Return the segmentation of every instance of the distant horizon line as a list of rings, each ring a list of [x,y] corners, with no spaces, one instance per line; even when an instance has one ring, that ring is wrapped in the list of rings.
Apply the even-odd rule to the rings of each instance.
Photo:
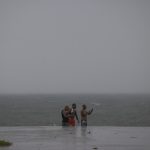
[[[150,93],[93,93],[95,92],[88,93],[90,92],[86,93],[87,92],[79,93],[64,93],[58,92],[60,93],[0,93],[0,95],[150,95]]]

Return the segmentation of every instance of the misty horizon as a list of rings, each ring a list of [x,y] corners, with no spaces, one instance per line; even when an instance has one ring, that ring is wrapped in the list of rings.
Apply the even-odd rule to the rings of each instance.
[[[88,1],[84,0],[71,1],[67,0],[49,1],[45,0],[39,1],[34,0],[28,1],[13,0],[9,1],[1,0],[0,3],[0,85],[0,94],[75,94],[80,94],[84,93],[91,94],[149,94],[150,86],[150,29],[149,31],[150,23],[150,1],[146,0],[141,1],[139,0],[126,1],[114,0]]]

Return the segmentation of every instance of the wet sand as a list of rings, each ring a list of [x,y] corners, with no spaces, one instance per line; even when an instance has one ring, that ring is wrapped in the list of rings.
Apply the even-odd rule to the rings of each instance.
[[[93,127],[93,126],[85,128],[77,127],[73,128],[71,127],[65,128],[58,126],[43,126],[39,127],[35,126],[37,127],[0,127],[0,139],[8,140],[9,141],[13,143],[13,145],[9,147],[0,147],[0,149],[5,150],[90,150],[94,149],[103,150],[150,150],[150,127]]]

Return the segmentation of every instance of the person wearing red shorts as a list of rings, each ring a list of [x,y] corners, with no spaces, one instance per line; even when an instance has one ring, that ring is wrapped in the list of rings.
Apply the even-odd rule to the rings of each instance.
[[[72,107],[70,112],[70,116],[68,122],[69,126],[75,126],[76,124],[75,118],[78,122],[79,124],[79,121],[76,109],[76,104],[74,104],[76,103],[72,104]]]

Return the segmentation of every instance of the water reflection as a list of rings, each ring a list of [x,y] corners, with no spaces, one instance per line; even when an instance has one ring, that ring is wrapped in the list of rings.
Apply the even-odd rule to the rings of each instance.
[[[87,131],[87,127],[82,127],[80,128],[81,130],[81,135],[82,137],[86,137]]]

